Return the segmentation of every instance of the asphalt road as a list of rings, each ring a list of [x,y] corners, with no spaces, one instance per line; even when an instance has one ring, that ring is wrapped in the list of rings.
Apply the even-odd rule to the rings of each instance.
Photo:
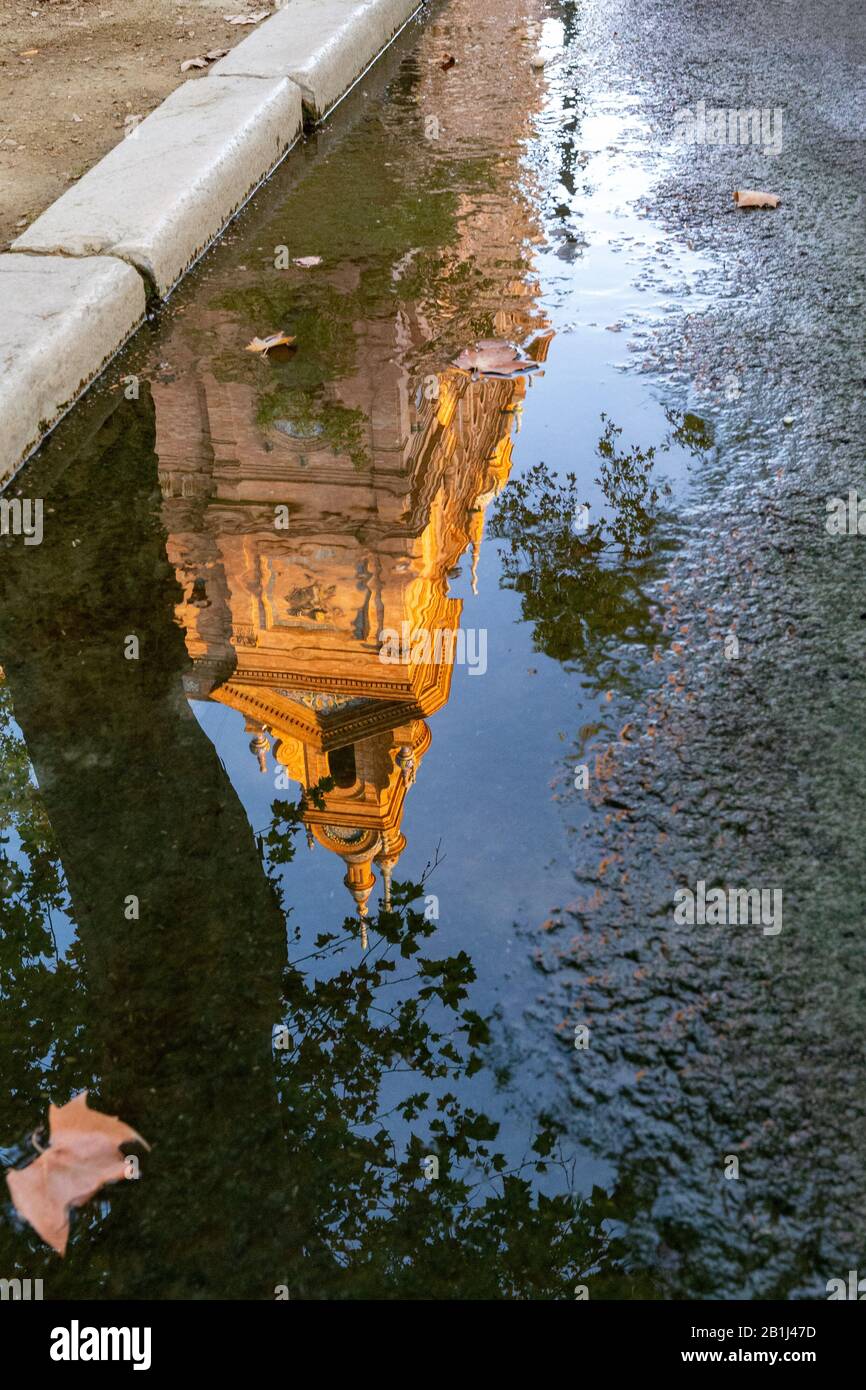
[[[581,948],[553,962],[550,986],[598,1021],[597,1046],[573,1079],[569,1131],[607,1159],[638,1202],[631,1233],[635,1257],[653,1266],[667,1292],[689,1297],[825,1297],[826,1281],[862,1264],[865,1205],[861,1172],[866,1136],[866,970],[864,966],[864,695],[866,691],[866,538],[827,534],[827,501],[866,487],[864,308],[866,304],[866,12],[860,3],[624,0],[558,10],[571,26],[571,43],[593,53],[595,83],[639,101],[652,131],[644,154],[653,181],[643,209],[707,262],[700,307],[672,314],[655,332],[650,359],[655,380],[709,424],[714,450],[665,528],[673,551],[653,591],[662,632],[656,656],[646,650],[629,741],[612,744],[613,772],[575,856],[581,881],[600,892],[601,908],[574,917]],[[700,878],[711,884],[782,889],[785,921],[777,936],[748,928],[673,927],[672,893]],[[676,144],[675,112],[703,100],[708,108],[781,108],[781,148]],[[776,211],[743,212],[731,202],[734,188],[768,189],[782,198]],[[739,1159],[739,1179],[723,1176],[729,1155]],[[739,656],[725,659],[725,639],[737,636]],[[610,823],[611,801],[630,812]]]

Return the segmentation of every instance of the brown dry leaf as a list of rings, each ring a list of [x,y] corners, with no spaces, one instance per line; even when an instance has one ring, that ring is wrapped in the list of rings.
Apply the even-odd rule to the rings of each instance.
[[[457,59],[453,55],[445,53],[439,64],[440,68],[444,71],[449,70],[457,64]]]
[[[776,208],[780,202],[780,196],[768,192],[756,190],[734,190],[733,199],[739,208]]]
[[[526,349],[527,356],[537,363],[542,364],[546,362],[550,346],[555,336],[555,330],[551,329],[536,336]]]
[[[292,264],[301,268],[311,268],[322,264],[322,256],[306,256],[293,259]]]
[[[82,1206],[106,1184],[124,1179],[126,1172],[126,1161],[118,1146],[123,1143],[138,1143],[150,1147],[132,1128],[117,1118],[89,1108],[85,1089],[64,1106],[49,1106],[49,1146],[26,1168],[8,1171],[7,1182],[14,1206],[19,1215],[33,1227],[41,1238],[63,1257],[68,1240],[70,1210]]]
[[[246,351],[257,353],[265,353],[274,348],[293,345],[296,341],[295,337],[287,335],[282,331],[270,335],[265,338],[256,337],[246,345]]]
[[[501,340],[487,339],[478,341],[474,348],[466,349],[452,362],[453,366],[464,372],[469,373],[475,380],[479,375],[508,378],[538,369],[538,364],[532,360],[521,358],[518,349],[509,343]]]
[[[195,57],[182,62],[180,66],[180,71],[185,72],[191,69],[203,69],[208,65],[204,58]]]
[[[243,15],[223,16],[225,22],[236,25],[252,25],[259,22],[270,14],[270,10],[263,10],[247,15]]]

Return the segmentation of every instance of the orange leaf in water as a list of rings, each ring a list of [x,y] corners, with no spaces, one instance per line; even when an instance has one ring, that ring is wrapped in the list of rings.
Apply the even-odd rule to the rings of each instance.
[[[90,1109],[87,1104],[87,1091],[83,1091],[64,1106],[49,1106],[49,1146],[26,1168],[8,1171],[7,1181],[13,1203],[19,1215],[35,1229],[41,1238],[62,1256],[65,1252],[69,1233],[70,1209],[86,1204],[106,1183],[122,1180],[127,1174],[127,1160],[118,1147],[122,1143],[138,1143],[150,1147],[133,1129],[115,1117]]]
[[[283,332],[278,332],[263,338],[255,337],[246,347],[246,351],[257,353],[266,353],[272,349],[283,346],[291,346],[296,342],[295,337],[287,335]]]
[[[739,208],[776,208],[780,202],[779,196],[767,192],[754,190],[750,191],[744,190],[735,190],[732,198]]]

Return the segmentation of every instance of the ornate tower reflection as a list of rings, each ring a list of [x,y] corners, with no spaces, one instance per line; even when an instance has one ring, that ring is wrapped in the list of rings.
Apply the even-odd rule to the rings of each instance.
[[[409,377],[401,375],[393,420],[408,426],[385,442],[379,434],[370,469],[276,428],[255,429],[253,394],[244,386],[201,376],[195,396],[199,412],[197,434],[189,429],[190,382],[155,385],[160,475],[169,534],[168,552],[185,594],[177,610],[194,668],[186,683],[189,698],[216,700],[244,713],[253,751],[265,772],[269,744],[279,765],[304,788],[332,778],[322,809],[310,808],[304,817],[314,840],[344,860],[346,885],[362,917],[380,867],[387,897],[391,877],[405,843],[400,827],[405,799],[431,741],[426,719],[448,700],[462,604],[449,595],[449,577],[469,549],[474,580],[486,506],[502,487],[511,467],[511,425],[525,389],[524,379],[474,381],[449,369],[438,378],[438,399],[409,400]],[[397,660],[385,659],[381,634],[389,629],[408,638]],[[182,433],[172,409],[176,402],[185,413]]]
[[[473,379],[445,363],[484,326],[486,332],[521,343],[536,332],[529,354],[542,361],[550,339],[534,305],[535,286],[527,276],[524,249],[536,236],[527,202],[516,193],[505,216],[464,193],[442,214],[441,241],[426,250],[423,270],[402,281],[417,251],[409,247],[382,260],[377,244],[355,246],[352,259],[278,281],[244,266],[217,279],[196,322],[181,319],[165,352],[172,371],[153,383],[168,552],[185,595],[177,610],[192,663],[187,696],[222,703],[244,714],[252,754],[266,771],[270,750],[287,777],[307,789],[330,777],[334,787],[304,813],[310,839],[343,860],[345,885],[363,918],[379,871],[385,896],[405,842],[401,829],[405,802],[431,742],[427,719],[448,701],[462,605],[448,587],[466,554],[474,590],[486,508],[510,476],[513,425],[527,387],[525,377]],[[258,318],[256,332],[300,329],[296,356],[283,362],[245,355],[238,337]],[[512,131],[507,151],[497,139],[490,177],[517,186],[521,148]],[[386,632],[407,634],[396,659],[384,648]],[[456,114],[436,149],[463,138]],[[358,314],[345,308],[371,265]],[[261,303],[279,304],[279,322],[261,323]],[[460,266],[472,269],[473,297],[465,296]],[[261,230],[255,240],[271,245],[271,230]]]

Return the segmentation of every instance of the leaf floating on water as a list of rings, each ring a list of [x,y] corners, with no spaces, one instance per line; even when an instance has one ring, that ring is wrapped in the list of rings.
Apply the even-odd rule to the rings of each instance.
[[[63,1256],[68,1244],[70,1209],[86,1204],[105,1184],[123,1179],[127,1172],[127,1158],[120,1152],[119,1144],[136,1143],[150,1147],[132,1128],[117,1118],[89,1108],[86,1089],[62,1106],[49,1105],[49,1146],[26,1168],[9,1170],[6,1181],[17,1213],[33,1227],[41,1238]]]
[[[525,350],[528,357],[540,364],[546,362],[549,349],[555,335],[555,330],[551,329],[536,336]]]
[[[480,376],[508,378],[538,369],[538,363],[520,356],[519,350],[509,343],[501,340],[487,339],[478,341],[473,348],[463,350],[457,358],[453,360],[452,365],[462,371],[470,374],[474,379]]]
[[[322,256],[306,256],[293,259],[292,264],[301,268],[309,268],[317,266],[322,263]]]
[[[254,337],[246,346],[246,351],[257,353],[266,353],[275,348],[294,345],[296,341],[295,337],[287,335],[283,332],[277,332],[265,338]]]
[[[739,208],[776,208],[780,202],[780,196],[768,192],[756,190],[734,190],[733,199]]]

